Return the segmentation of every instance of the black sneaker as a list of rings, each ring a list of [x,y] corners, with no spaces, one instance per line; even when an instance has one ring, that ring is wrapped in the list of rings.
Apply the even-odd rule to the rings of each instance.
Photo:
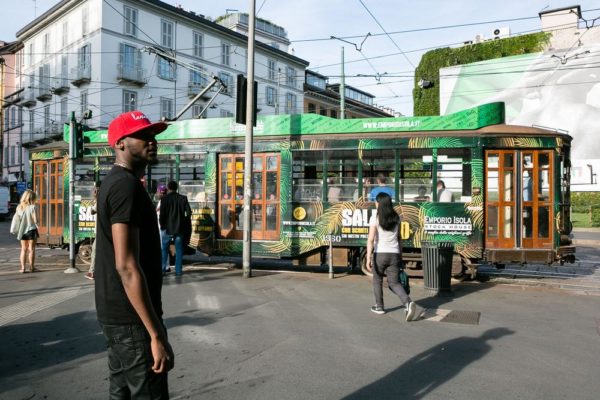
[[[375,305],[371,307],[371,311],[377,314],[385,314],[385,312],[383,308],[376,305]]]

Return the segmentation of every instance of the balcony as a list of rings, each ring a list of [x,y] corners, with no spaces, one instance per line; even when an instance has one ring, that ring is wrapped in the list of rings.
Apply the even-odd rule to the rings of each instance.
[[[23,100],[23,89],[19,89],[14,92],[4,97],[4,100],[3,107],[7,107],[18,103]]]
[[[117,81],[120,83],[131,83],[140,86],[144,86],[147,82],[146,73],[144,69],[137,67],[132,66],[125,64],[117,64]]]
[[[57,78],[53,79],[52,86],[53,93],[59,95],[68,92],[70,89],[69,83],[67,78],[65,77],[61,77],[63,78]]]
[[[91,80],[91,66],[89,65],[83,66],[75,67],[71,69],[69,78],[72,84],[78,87],[83,84],[89,83]]]
[[[193,82],[189,82],[188,85],[188,97],[191,98],[195,97],[198,94],[206,87],[206,84]],[[210,98],[210,91],[209,91],[200,97],[206,99]]]
[[[50,84],[44,81],[41,81],[38,87],[37,95],[36,96],[37,100],[44,101],[50,100],[52,97],[52,93]]]
[[[22,97],[23,97],[21,104],[25,107],[31,107],[35,106],[36,102],[37,102],[35,96],[35,89],[34,89],[30,87],[24,89]]]

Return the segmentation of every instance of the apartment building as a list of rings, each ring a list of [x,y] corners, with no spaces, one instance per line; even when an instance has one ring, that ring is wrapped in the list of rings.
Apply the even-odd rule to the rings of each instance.
[[[2,184],[12,184],[20,180],[24,177],[22,166],[27,154],[22,148],[22,108],[17,104],[22,100],[23,90],[17,88],[18,65],[16,54],[23,46],[17,41],[9,43],[0,41],[0,101],[1,105],[0,110],[0,178]]]
[[[340,118],[341,102],[341,91],[340,84],[329,84],[327,77],[311,70],[306,70],[305,74],[304,93],[304,113],[314,113],[335,118]],[[391,117],[395,116],[395,111],[389,108],[382,108],[375,105],[374,100],[375,96],[367,92],[360,90],[349,85],[345,85],[344,90],[345,118],[349,119],[354,118]]]
[[[22,109],[23,146],[33,146],[61,138],[64,124],[73,110],[78,119],[89,108],[94,117],[86,123],[92,128],[105,128],[118,113],[136,109],[143,110],[151,120],[173,117],[176,113],[217,76],[226,86],[209,107],[205,107],[215,92],[210,92],[181,117],[231,117],[235,109],[235,75],[246,72],[247,36],[212,21],[202,15],[156,0],[63,0],[16,33],[23,47],[16,55],[18,72],[15,91],[22,91],[21,100],[15,104]],[[259,87],[258,106],[261,115],[302,112],[303,96],[303,78],[308,62],[267,43],[257,42],[255,50],[255,78]],[[169,58],[159,57],[147,48],[157,49],[168,54]],[[285,71],[285,79],[280,80],[276,71]],[[171,62],[171,57],[187,66]],[[282,108],[275,110],[278,103],[284,103]],[[273,96],[284,101],[274,101]]]

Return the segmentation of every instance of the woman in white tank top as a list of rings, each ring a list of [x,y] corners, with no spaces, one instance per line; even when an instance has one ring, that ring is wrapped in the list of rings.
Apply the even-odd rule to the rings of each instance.
[[[402,268],[402,250],[399,239],[399,232],[400,218],[393,208],[391,197],[386,193],[379,193],[376,197],[377,213],[371,217],[367,247],[367,254],[366,269],[373,272],[373,285],[376,304],[371,307],[371,311],[377,314],[385,314],[383,298],[383,276],[387,274],[388,288],[400,298],[402,305],[406,307],[406,321],[418,320],[422,315],[424,310],[410,299],[399,282],[399,273]]]

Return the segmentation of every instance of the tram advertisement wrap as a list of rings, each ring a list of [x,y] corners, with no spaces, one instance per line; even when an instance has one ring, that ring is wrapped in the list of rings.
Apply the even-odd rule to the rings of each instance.
[[[330,244],[340,247],[354,247],[365,246],[368,237],[370,221],[378,215],[372,203],[354,202],[332,204],[323,211],[323,205],[319,203],[298,203],[294,205],[291,220],[283,221],[285,239],[292,240],[292,248],[296,248],[301,252],[308,251],[307,245],[316,247]],[[405,248],[421,248],[421,241],[452,241],[459,253],[473,257],[481,255],[482,219],[482,211],[480,207],[474,207],[461,203],[415,203],[396,205],[395,209],[401,217],[399,234]]]

